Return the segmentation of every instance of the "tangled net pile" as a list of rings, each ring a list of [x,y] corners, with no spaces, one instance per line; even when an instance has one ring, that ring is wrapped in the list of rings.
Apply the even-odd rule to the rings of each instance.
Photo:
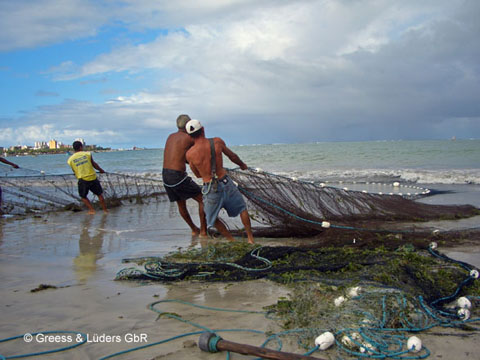
[[[243,171],[233,169],[229,171],[229,176],[237,183],[240,190],[248,200],[249,213],[260,223],[265,224],[267,228],[257,230],[259,235],[284,237],[293,236],[298,237],[315,235],[323,231],[321,224],[325,221],[337,223],[332,227],[345,228],[350,228],[354,223],[356,227],[362,226],[377,227],[387,222],[400,221],[423,221],[435,219],[452,219],[476,215],[480,213],[478,209],[470,205],[434,205],[421,203],[399,195],[392,195],[369,193],[358,191],[350,191],[320,184],[285,177],[266,172],[253,170]]]
[[[427,238],[422,241],[414,239],[406,244],[396,239],[386,237],[377,241],[377,247],[370,248],[309,246],[305,247],[278,246],[272,247],[256,247],[243,243],[225,244],[221,243],[171,254],[162,258],[149,257],[123,260],[138,265],[119,270],[116,280],[143,280],[167,282],[185,280],[220,281],[233,281],[265,278],[290,285],[292,289],[291,299],[282,299],[267,309],[269,318],[274,317],[283,330],[269,337],[262,346],[266,346],[283,335],[296,338],[299,346],[310,353],[316,350],[313,340],[320,334],[330,330],[336,337],[336,359],[347,359],[363,357],[393,359],[423,359],[430,355],[429,349],[424,346],[421,352],[413,353],[407,347],[408,334],[421,332],[436,327],[458,328],[476,330],[473,325],[479,322],[480,288],[477,269],[468,264],[452,260],[435,250],[434,242],[431,246],[426,245]],[[471,310],[460,308],[455,302],[460,296],[467,297],[474,306]]]
[[[73,174],[57,175],[38,174],[23,176],[0,176],[0,185],[2,189],[2,209],[4,213],[15,214],[42,213],[50,211],[69,210],[79,211],[82,207],[77,187],[77,180]],[[97,174],[104,190],[104,197],[109,207],[119,205],[121,201],[128,200],[140,203],[147,198],[156,196],[164,193],[163,185],[160,180],[114,173]]]

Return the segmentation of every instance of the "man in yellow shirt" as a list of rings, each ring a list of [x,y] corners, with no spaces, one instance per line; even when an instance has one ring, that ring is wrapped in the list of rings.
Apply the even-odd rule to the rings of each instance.
[[[71,167],[78,181],[78,189],[79,195],[89,211],[89,214],[94,214],[95,210],[87,197],[89,191],[97,195],[104,213],[108,213],[104,199],[102,186],[97,178],[95,170],[96,168],[100,173],[104,173],[104,170],[94,161],[90,152],[83,151],[83,144],[79,141],[75,141],[73,144],[73,148],[75,152],[68,160],[67,162]]]

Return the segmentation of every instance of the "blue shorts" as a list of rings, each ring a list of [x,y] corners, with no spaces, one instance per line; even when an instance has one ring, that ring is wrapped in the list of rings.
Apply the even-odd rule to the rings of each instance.
[[[204,211],[206,216],[207,226],[209,228],[213,226],[217,218],[219,213],[222,208],[226,209],[227,213],[230,217],[237,217],[242,211],[246,210],[246,204],[240,192],[231,179],[227,175],[225,177],[218,181],[217,190],[216,192],[211,185],[210,191],[205,194],[208,188],[208,184],[203,184],[203,194]]]

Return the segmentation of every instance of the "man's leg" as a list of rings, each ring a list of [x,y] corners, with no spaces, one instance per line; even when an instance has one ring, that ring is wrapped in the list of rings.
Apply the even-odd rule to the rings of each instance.
[[[186,204],[186,200],[178,200],[177,203],[180,215],[185,221],[188,224],[192,231],[192,235],[196,235],[195,236],[199,235],[200,231],[198,227],[194,224],[187,209]]]
[[[104,212],[104,213],[108,213],[108,212],[105,202],[104,198],[102,194],[101,194],[97,196],[99,197],[98,198],[102,208]]]
[[[95,211],[92,205],[88,199],[89,198],[82,198],[83,203],[87,206],[88,209],[88,213],[91,214],[95,214]]]
[[[247,234],[248,239],[248,243],[253,244],[254,244],[254,240],[253,235],[251,228],[251,223],[249,215],[247,210],[243,210],[240,215],[242,223],[243,223],[245,230]]]
[[[217,218],[214,225],[216,229],[220,232],[220,234],[226,238],[231,241],[233,241],[235,240],[222,221]]]
[[[209,236],[207,234],[206,216],[205,215],[202,194],[199,194],[193,198],[198,203],[199,207],[200,228],[200,236],[205,237]]]

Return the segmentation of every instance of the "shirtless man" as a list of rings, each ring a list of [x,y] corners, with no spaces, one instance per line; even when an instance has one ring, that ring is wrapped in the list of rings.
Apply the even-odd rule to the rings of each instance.
[[[187,115],[181,115],[176,119],[177,123],[178,131],[169,135],[164,148],[162,177],[167,194],[169,198],[170,202],[176,202],[181,216],[192,230],[192,235],[196,236],[207,237],[205,214],[203,208],[201,189],[186,173],[186,159],[185,155],[187,151],[194,143],[193,139],[185,132],[185,125],[191,118]],[[194,224],[191,218],[186,205],[186,200],[191,198],[198,202],[199,207],[200,225],[200,229]]]
[[[222,222],[218,219],[218,215],[221,209],[225,208],[230,217],[235,217],[239,215],[244,226],[250,244],[254,243],[250,220],[245,201],[240,192],[233,182],[228,176],[226,171],[223,166],[223,153],[234,163],[240,166],[241,170],[247,170],[247,165],[233,151],[229,149],[221,138],[216,137],[212,139],[207,139],[203,127],[198,120],[190,120],[186,125],[186,131],[194,139],[194,145],[186,152],[186,159],[190,165],[191,170],[198,178],[202,178],[204,183],[202,191],[203,195],[204,206],[208,228],[215,226],[220,233],[229,240],[234,240],[231,234]],[[212,162],[212,150],[210,140],[213,141],[215,156],[215,163]]]

